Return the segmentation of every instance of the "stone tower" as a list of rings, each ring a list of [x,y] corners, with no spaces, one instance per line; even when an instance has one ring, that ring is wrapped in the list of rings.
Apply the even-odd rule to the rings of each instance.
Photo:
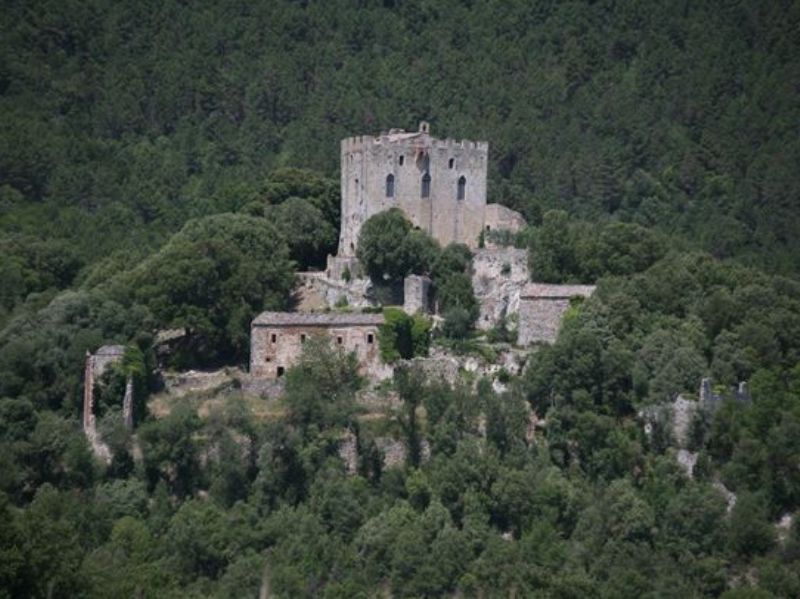
[[[417,132],[393,129],[376,137],[360,136],[347,138],[341,141],[341,178],[342,218],[338,252],[338,258],[343,259],[354,257],[361,227],[370,216],[394,207],[401,209],[413,224],[428,233],[443,245],[453,242],[463,243],[475,248],[484,225],[486,200],[488,143],[448,139],[437,139],[431,136],[428,123],[422,121]]]

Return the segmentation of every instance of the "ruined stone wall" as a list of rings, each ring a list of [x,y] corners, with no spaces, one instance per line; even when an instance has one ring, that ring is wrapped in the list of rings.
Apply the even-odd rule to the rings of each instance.
[[[485,214],[484,225],[486,231],[492,231],[505,230],[516,233],[526,226],[526,222],[523,216],[519,213],[503,205],[494,203],[495,204],[488,204],[485,208]]]
[[[536,283],[531,283],[524,288],[520,295],[520,302],[518,324],[518,344],[522,346],[538,342],[553,343],[556,339],[564,315],[570,306],[571,299],[577,297],[588,298],[595,292],[595,285],[563,285]]]
[[[365,308],[379,306],[378,302],[374,295],[374,287],[371,281],[365,278],[353,278],[348,281],[330,278],[325,273],[317,272],[296,272],[298,285],[295,290],[296,310],[300,312],[315,311],[339,307],[344,305],[354,308]]]
[[[475,326],[482,330],[487,330],[497,325],[501,318],[516,314],[519,309],[521,292],[529,281],[529,273],[527,259],[527,250],[510,248],[482,249],[475,251],[472,262],[472,284],[474,293],[480,305],[480,314]]]
[[[392,133],[379,136],[361,136],[344,139],[341,143],[341,177],[342,219],[338,256],[343,257],[355,255],[361,225],[371,216],[394,207],[400,208],[414,225],[427,232],[444,245],[455,241],[475,247],[483,227],[487,177],[488,144],[484,142],[441,140],[431,137],[423,124],[419,133]],[[421,197],[422,179],[426,172],[430,175],[430,192],[427,198]],[[387,178],[390,174],[394,177],[394,197],[387,197]],[[458,199],[458,186],[460,177],[465,177],[464,198]]]
[[[404,304],[403,308],[406,313],[412,315],[418,312],[426,313],[430,312],[430,301],[431,281],[428,277],[415,275],[410,275],[404,279]]]
[[[530,299],[526,298],[520,302],[518,332],[518,344],[522,346],[537,342],[553,343],[556,339],[564,314],[570,306],[570,300],[566,298],[546,298]]]
[[[378,326],[371,325],[329,326],[300,325],[296,326],[254,326],[251,330],[251,362],[250,371],[253,376],[273,379],[283,375],[293,365],[297,362],[302,352],[303,344],[315,335],[325,335],[329,337],[333,346],[341,349],[346,352],[355,352],[363,373],[367,374],[380,360],[378,345]]]
[[[99,348],[96,353],[92,354],[87,352],[84,367],[84,391],[83,424],[84,430],[93,430],[95,425],[94,408],[94,390],[96,381],[98,381],[108,367],[117,362],[121,361],[124,356],[124,347],[119,345],[107,345]]]

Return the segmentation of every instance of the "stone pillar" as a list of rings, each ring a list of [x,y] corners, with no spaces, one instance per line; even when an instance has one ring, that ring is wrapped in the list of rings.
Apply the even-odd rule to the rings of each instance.
[[[704,378],[701,380],[700,393],[700,402],[704,404],[709,402],[714,399],[712,394],[711,385],[711,378]]]
[[[123,402],[123,413],[124,425],[129,430],[133,430],[133,381],[132,376],[128,375],[126,382],[126,387]]]
[[[410,275],[404,279],[404,301],[403,310],[408,314],[412,315],[418,312],[426,313],[430,312],[430,302],[429,298],[430,294],[431,281],[428,277],[415,275]]]
[[[93,398],[94,376],[94,357],[87,349],[85,359],[84,390],[83,413],[83,428],[86,433],[92,433],[94,429]]]
[[[342,436],[340,440],[338,453],[345,465],[346,470],[349,475],[353,475],[357,472],[358,462],[358,441],[356,436],[349,427]]]
[[[738,388],[736,394],[736,398],[741,402],[749,402],[751,399],[748,386],[748,383],[744,381],[739,383]]]

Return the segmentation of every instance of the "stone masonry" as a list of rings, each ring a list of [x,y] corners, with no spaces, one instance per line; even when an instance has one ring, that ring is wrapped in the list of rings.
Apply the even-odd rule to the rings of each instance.
[[[384,321],[383,314],[290,312],[263,312],[253,322],[251,328],[251,351],[250,372],[252,376],[270,379],[280,378],[292,365],[296,364],[301,354],[303,345],[313,335],[326,335],[333,345],[347,352],[355,352],[363,374],[372,374],[380,371],[381,362],[378,344],[378,328]]]
[[[532,283],[525,287],[520,296],[518,335],[518,343],[523,346],[538,342],[552,343],[556,339],[562,318],[569,307],[571,299],[575,297],[587,298],[593,294],[596,286],[590,285],[556,285],[537,283]]]
[[[475,326],[479,329],[487,330],[497,325],[501,319],[515,314],[519,311],[520,295],[530,279],[528,265],[527,250],[510,247],[505,248],[481,249],[475,251],[472,261],[472,287],[480,306],[480,314]]]
[[[409,275],[404,280],[404,303],[403,308],[406,313],[412,315],[418,312],[426,313],[430,312],[430,301],[431,281],[428,277],[416,275]]]
[[[93,355],[87,351],[84,369],[83,427],[86,436],[95,455],[108,463],[111,459],[111,453],[107,445],[101,440],[96,428],[96,419],[94,411],[94,405],[95,383],[111,365],[122,360],[126,349],[120,345],[107,345],[100,347]],[[132,428],[133,424],[132,404],[133,390],[132,380],[130,378],[126,384],[126,391],[123,400],[123,417],[126,427]]]
[[[114,363],[121,361],[124,355],[124,347],[119,345],[107,345],[101,347],[93,354],[87,352],[85,364],[84,385],[83,426],[85,431],[94,430],[95,426],[94,403],[94,395],[95,381],[99,379],[109,366]]]
[[[480,235],[487,223],[490,228],[506,226],[515,228],[524,222],[521,215],[505,207],[487,208],[486,198],[488,155],[488,143],[463,140],[437,139],[431,135],[428,123],[422,121],[417,132],[393,129],[378,136],[360,136],[343,139],[341,143],[341,230],[337,257],[329,257],[328,276],[339,274],[345,267],[352,269],[361,227],[370,216],[394,207],[398,207],[415,226],[425,231],[443,245],[455,242],[477,247]]]

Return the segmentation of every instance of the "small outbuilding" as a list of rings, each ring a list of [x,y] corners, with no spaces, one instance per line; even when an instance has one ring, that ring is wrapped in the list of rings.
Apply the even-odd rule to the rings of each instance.
[[[259,377],[273,379],[282,377],[290,367],[297,362],[302,352],[303,344],[314,335],[323,335],[329,338],[332,344],[346,352],[355,352],[362,371],[366,373],[381,362],[378,344],[378,329],[384,322],[384,316],[378,313],[274,312],[264,312],[253,321],[251,327],[251,345],[250,374]]]

